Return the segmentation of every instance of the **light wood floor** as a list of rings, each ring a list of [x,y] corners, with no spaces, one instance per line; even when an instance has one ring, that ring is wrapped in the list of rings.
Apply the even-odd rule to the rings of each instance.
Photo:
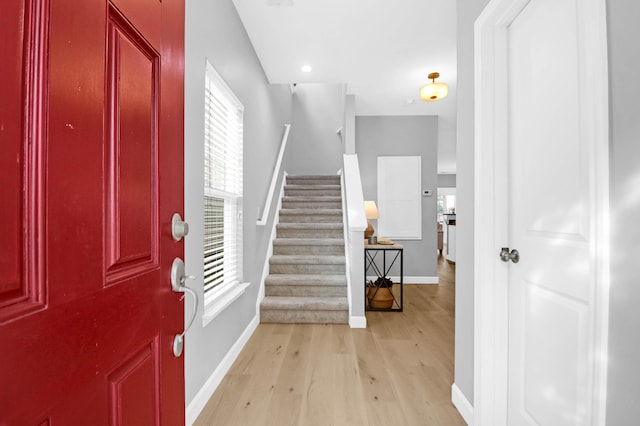
[[[451,402],[451,386],[453,382],[454,310],[455,266],[448,263],[439,256],[440,285],[405,285],[404,312],[367,312],[368,329],[351,329],[346,325],[260,324],[197,420],[195,425],[272,425],[277,426],[306,425],[466,425]]]

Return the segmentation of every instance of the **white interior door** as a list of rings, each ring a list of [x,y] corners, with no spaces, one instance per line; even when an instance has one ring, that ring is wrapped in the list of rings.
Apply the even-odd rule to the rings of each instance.
[[[602,423],[604,416],[604,363],[599,355],[606,349],[606,271],[608,263],[606,248],[607,135],[606,130],[606,84],[606,57],[601,56],[606,42],[603,26],[593,24],[605,19],[601,0],[554,0],[500,1],[492,2],[508,4],[502,17],[495,21],[493,64],[495,74],[491,89],[495,103],[492,130],[481,134],[496,139],[492,160],[480,165],[480,173],[492,163],[499,164],[495,173],[493,209],[505,209],[502,225],[496,225],[492,251],[497,259],[490,261],[496,271],[497,285],[491,289],[493,306],[485,304],[480,310],[493,309],[493,320],[499,323],[501,312],[507,323],[497,341],[493,362],[507,361],[503,377],[495,366],[498,380],[494,392],[499,413],[489,424],[528,425],[581,425]],[[519,251],[519,262],[503,261],[496,255],[502,246]]]
[[[574,0],[532,0],[508,28],[509,112],[510,167],[509,180],[510,245],[520,251],[522,262],[510,266],[509,277],[509,424],[573,425],[585,424],[589,402],[591,324],[590,319],[594,266],[591,262],[590,204],[593,181],[590,177],[590,140],[587,123],[581,122],[581,92],[582,68],[577,47],[581,41],[576,23],[578,3]]]

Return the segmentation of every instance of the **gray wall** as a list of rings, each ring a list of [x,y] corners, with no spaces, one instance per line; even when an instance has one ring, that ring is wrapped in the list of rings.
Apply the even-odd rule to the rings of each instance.
[[[637,103],[640,98],[640,85],[637,80],[640,67],[639,27],[640,3],[628,0],[609,0],[607,4],[608,22],[610,109],[611,179],[611,266],[608,391],[607,425],[636,425],[640,416],[640,405],[638,401],[640,374],[638,363],[640,359],[640,316],[637,311],[640,304],[640,264],[638,260],[640,233],[638,222],[640,215],[640,110]]]
[[[202,171],[202,145],[203,137],[205,56],[209,60],[244,105],[244,260],[244,281],[252,283],[244,294],[209,324],[203,328],[200,313],[186,337],[185,360],[187,405],[191,401],[256,314],[256,303],[264,259],[266,255],[271,224],[257,230],[256,221],[258,208],[263,205],[280,145],[284,124],[291,122],[292,101],[289,86],[270,86],[234,7],[231,0],[188,0],[186,6],[185,100],[185,216],[191,227],[185,246],[187,273],[196,275],[198,281],[191,285],[194,289],[202,285]],[[185,308],[189,314],[191,307],[187,304]]]
[[[474,252],[473,248],[474,242],[473,210],[474,206],[474,39],[473,28],[474,22],[489,0],[457,0],[457,129],[456,210],[457,230],[456,273],[455,368],[454,381],[469,402],[473,405],[474,367]]]
[[[432,189],[434,196],[422,198],[422,240],[404,240],[400,242],[404,245],[404,276],[437,277],[436,203],[437,175],[437,150],[438,116],[356,116],[356,151],[358,156],[365,200],[377,200],[377,156],[422,156],[422,189]],[[371,221],[375,229],[377,221]]]
[[[440,188],[455,188],[456,186],[456,175],[454,174],[438,174],[437,179],[439,189]]]
[[[286,169],[290,174],[335,174],[342,166],[342,156],[344,152],[344,145],[341,137],[335,132],[342,127],[345,119],[344,107],[345,97],[344,84],[297,84],[293,98],[293,119],[291,131],[291,154],[287,156]]]

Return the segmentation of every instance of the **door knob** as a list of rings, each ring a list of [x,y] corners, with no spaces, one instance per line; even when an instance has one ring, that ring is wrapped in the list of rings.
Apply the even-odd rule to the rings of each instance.
[[[520,258],[520,256],[518,250],[514,249],[510,251],[508,247],[503,247],[501,250],[500,254],[500,258],[503,262],[507,262],[510,260],[514,263],[518,263]]]

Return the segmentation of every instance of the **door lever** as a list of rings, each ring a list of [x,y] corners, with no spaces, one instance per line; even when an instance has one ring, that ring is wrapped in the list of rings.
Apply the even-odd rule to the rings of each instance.
[[[194,275],[185,275],[185,266],[183,261],[179,258],[175,258],[172,265],[171,272],[171,280],[172,290],[175,292],[189,293],[194,299],[194,308],[191,317],[186,326],[184,331],[180,334],[175,335],[173,345],[173,350],[174,356],[178,357],[181,356],[183,349],[185,335],[192,325],[196,317],[198,305],[198,296],[196,292],[185,285],[187,280],[195,280]]]

